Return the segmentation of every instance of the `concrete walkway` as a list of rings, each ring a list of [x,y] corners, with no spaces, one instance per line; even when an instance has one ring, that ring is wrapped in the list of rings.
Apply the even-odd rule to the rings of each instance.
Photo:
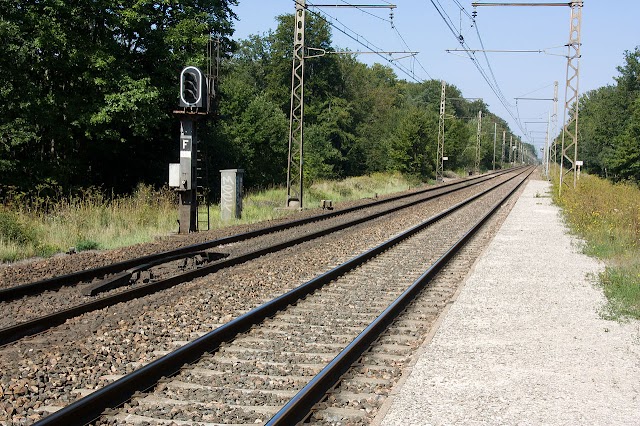
[[[598,314],[604,303],[604,298],[589,276],[602,270],[602,264],[581,254],[578,242],[568,235],[559,215],[559,209],[551,204],[549,183],[535,180],[529,183],[496,237],[480,258],[454,303],[444,317],[432,340],[424,344],[423,351],[407,379],[387,402],[376,422],[384,426],[406,425],[640,425],[640,322],[619,323],[602,319]]]

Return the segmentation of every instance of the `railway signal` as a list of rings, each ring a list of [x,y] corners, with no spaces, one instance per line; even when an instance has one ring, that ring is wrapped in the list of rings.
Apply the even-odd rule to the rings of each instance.
[[[184,108],[195,108],[203,112],[207,112],[208,100],[207,80],[205,76],[199,68],[192,66],[187,66],[182,71],[180,75],[180,94],[179,107]]]
[[[196,122],[201,118],[206,117],[209,112],[208,78],[200,69],[194,66],[186,66],[180,74],[178,110],[174,111],[180,118],[180,163],[169,164],[169,186],[177,191],[180,197],[179,208],[179,233],[195,232],[197,228],[197,214],[198,206],[197,191],[198,185],[197,181],[198,173],[197,161],[198,143]]]

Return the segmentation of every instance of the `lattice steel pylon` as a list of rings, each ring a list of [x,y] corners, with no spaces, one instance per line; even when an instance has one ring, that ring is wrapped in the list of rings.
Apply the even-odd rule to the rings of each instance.
[[[551,117],[551,124],[552,128],[551,133],[551,139],[550,143],[551,147],[551,153],[550,157],[555,165],[557,162],[557,141],[556,143],[557,135],[557,124],[558,116],[557,118],[558,102],[558,81],[554,81],[554,101],[553,114]]]
[[[502,141],[501,160],[501,168],[504,168],[505,152],[506,130],[503,130]]]
[[[544,175],[545,179],[549,180],[550,155],[552,142],[551,137],[552,137],[551,130],[551,113],[549,113],[545,138],[545,142],[543,156],[543,165]]]
[[[493,148],[493,155],[492,170],[495,171],[496,155],[496,149],[497,129],[497,124],[498,123],[494,122],[494,129]]]
[[[445,80],[441,80],[441,85],[440,114],[439,121],[439,125],[437,146],[436,169],[436,182],[443,182],[444,178],[444,141],[445,119],[446,86]]]
[[[513,165],[513,135],[510,135],[509,155],[509,161],[510,165]]]
[[[583,1],[571,1],[570,6],[571,10],[570,31],[568,46],[565,99],[564,112],[564,125],[562,135],[562,154],[560,160],[560,176],[559,193],[561,193],[565,174],[573,173],[573,185],[575,189],[578,176],[577,175],[578,129],[579,68],[581,45],[581,25]],[[567,120],[570,110],[571,104],[575,104],[574,114]],[[565,158],[571,165],[565,172],[564,167]],[[565,144],[566,137],[570,140]]]
[[[305,18],[306,0],[296,0],[293,59],[291,85],[291,96],[287,176],[287,196],[286,207],[303,209],[303,129],[304,107],[304,80]]]
[[[478,111],[477,137],[475,162],[474,171],[475,174],[479,174],[480,170],[480,161],[481,143],[481,139],[482,117],[482,111]]]

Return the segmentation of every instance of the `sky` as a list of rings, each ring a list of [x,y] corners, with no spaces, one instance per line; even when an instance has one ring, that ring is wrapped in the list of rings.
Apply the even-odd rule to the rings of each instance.
[[[491,112],[506,120],[514,134],[535,145],[538,152],[544,145],[548,118],[553,112],[553,101],[520,99],[514,98],[553,98],[554,82],[558,80],[558,133],[564,120],[565,89],[567,70],[567,44],[569,40],[571,9],[567,6],[545,7],[476,7],[475,26],[470,16],[474,10],[471,0],[306,0],[308,5],[348,4],[395,5],[391,19],[389,9],[311,7],[312,11],[320,13],[336,26],[332,29],[333,47],[351,51],[368,51],[367,47],[354,40],[359,39],[374,50],[393,51],[418,51],[417,55],[391,62],[388,55],[358,54],[359,61],[369,64],[376,62],[391,66],[399,78],[409,81],[442,80],[454,85],[468,98],[482,98]],[[616,67],[623,64],[625,51],[640,45],[640,0],[583,0],[581,29],[581,56],[579,64],[579,93],[615,83]],[[275,16],[295,11],[295,0],[239,0],[239,5],[233,9],[240,19],[234,23],[236,39],[243,39],[252,34],[262,35],[276,27]],[[478,62],[492,80],[491,71],[503,96],[502,102],[464,52],[446,52],[452,49],[462,49],[457,37],[460,33],[470,49],[494,50],[535,50],[543,53],[486,52],[489,66],[481,52],[475,53]],[[568,4],[568,0],[514,0],[514,2],[561,3]],[[483,122],[483,130],[493,136],[493,123]],[[394,67],[397,62],[402,70]],[[477,3],[490,3],[484,0]]]

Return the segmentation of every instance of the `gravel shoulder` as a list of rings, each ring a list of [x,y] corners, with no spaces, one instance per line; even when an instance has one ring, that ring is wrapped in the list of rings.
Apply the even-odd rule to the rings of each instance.
[[[568,235],[559,214],[559,209],[551,204],[549,183],[533,179],[528,185],[495,238],[480,258],[432,339],[424,344],[420,357],[390,398],[374,423],[380,425],[475,424],[640,424],[640,320],[621,323],[602,319],[599,313],[605,301],[601,291],[589,276],[604,269],[601,263],[580,253],[580,242]]]

